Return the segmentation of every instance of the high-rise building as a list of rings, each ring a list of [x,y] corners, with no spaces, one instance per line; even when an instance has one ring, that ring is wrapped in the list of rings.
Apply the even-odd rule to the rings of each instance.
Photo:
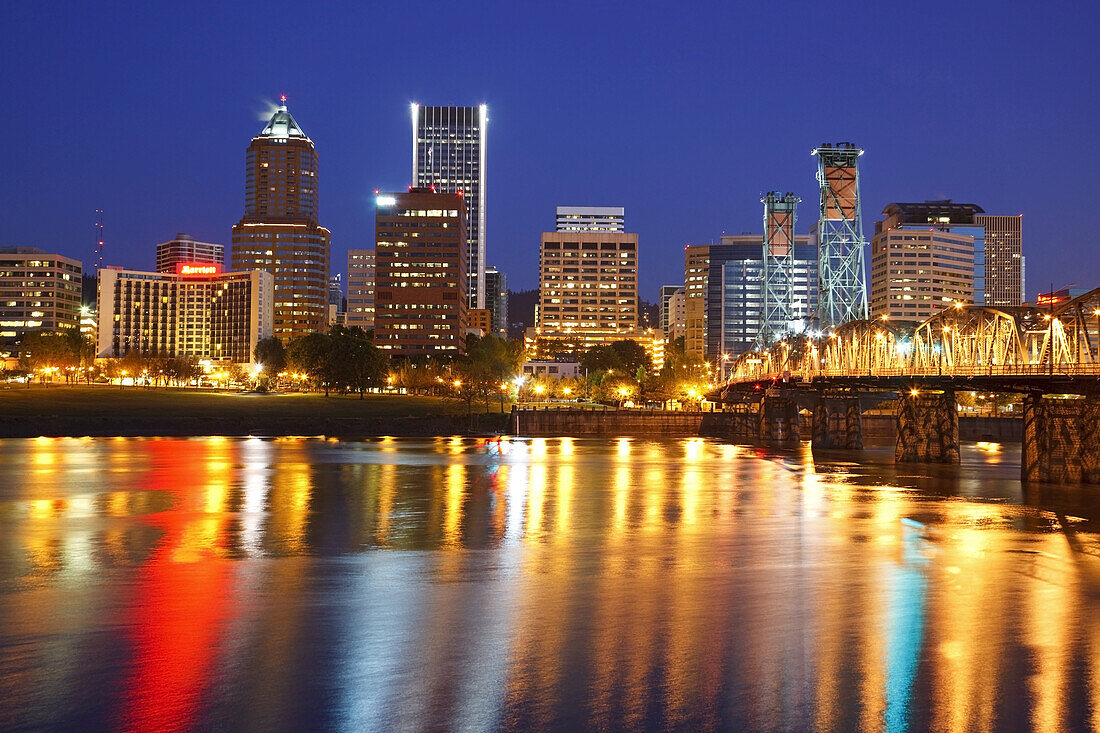
[[[638,235],[634,233],[594,231],[543,232],[540,249],[540,283],[536,326],[528,330],[527,342],[538,356],[556,356],[549,348],[580,354],[594,346],[625,340],[635,340],[649,351],[655,368],[659,369],[664,357],[664,342],[662,333],[640,329],[637,285]]]
[[[712,245],[686,245],[685,250],[685,282],[684,286],[685,302],[685,354],[700,360],[706,359],[707,343],[707,298],[710,267],[710,250]]]
[[[975,285],[975,236],[965,232],[977,206],[947,202],[925,202],[924,204],[894,203],[887,205],[883,212],[885,219],[876,223],[872,240],[870,308],[872,317],[919,322],[956,303],[973,304]],[[951,230],[953,222],[964,225]]]
[[[686,301],[684,288],[677,289],[669,300],[669,322],[668,329],[665,333],[667,341],[672,342],[684,337],[686,333]]]
[[[156,272],[165,273],[175,273],[177,264],[181,263],[196,264],[216,264],[220,270],[224,264],[224,245],[215,243],[198,242],[191,235],[184,233],[178,233],[174,239],[157,244]]]
[[[556,338],[546,334],[581,333],[598,339],[624,332],[635,332],[638,328],[637,267],[638,234],[606,232],[544,232],[540,248],[540,284],[538,325],[544,338]]]
[[[328,320],[327,284],[330,258],[330,232],[318,223],[318,160],[314,144],[288,112],[284,99],[260,134],[252,139],[246,154],[246,181],[245,214],[232,231],[231,262],[234,271],[262,270],[274,274],[274,335],[285,340],[326,329]]]
[[[758,234],[722,235],[720,244],[690,245],[685,248],[685,286],[684,290],[685,330],[685,353],[710,363],[722,355],[734,356],[753,347],[759,335],[764,307],[764,259],[763,236]],[[788,330],[797,330],[807,326],[817,306],[818,282],[817,250],[809,235],[794,235],[789,267],[791,284]]]
[[[573,231],[592,231],[625,232],[625,209],[621,207],[556,207],[556,231],[560,232]]]
[[[974,218],[974,224],[984,229],[985,304],[995,307],[1018,306],[1024,301],[1024,261],[1022,251],[1022,215],[988,215],[978,212]]]
[[[468,326],[468,261],[464,195],[456,193],[444,193],[425,188],[412,187],[407,193],[380,193],[376,199],[375,345],[396,355],[411,355],[437,353],[461,354],[465,347],[465,331]]]
[[[509,324],[508,305],[508,291],[506,274],[500,271],[495,267],[486,267],[486,302],[487,308],[490,312],[491,324],[491,332],[498,337],[506,338]]]
[[[720,245],[711,245],[705,304],[706,312],[706,355],[709,361],[726,355],[732,358],[758,344],[765,308],[763,236],[753,235],[723,235]],[[771,324],[771,328],[780,334],[785,331],[799,331],[807,326],[818,303],[818,251],[808,235],[794,235],[789,261],[791,287],[789,308],[784,309],[790,320]]]
[[[375,313],[375,249],[349,249],[347,263],[347,304],[346,323],[348,327],[357,326],[365,330],[374,329]]]
[[[0,247],[0,365],[15,366],[20,341],[29,332],[46,329],[79,328],[81,310],[82,264],[77,260],[57,254],[49,254],[37,247]]]
[[[659,311],[659,326],[666,335],[670,333],[670,325],[672,321],[670,306],[671,300],[675,293],[683,290],[683,285],[666,285],[660,287],[658,303]]]
[[[249,363],[253,361],[256,342],[273,334],[274,276],[262,270],[220,273],[220,266],[211,264],[191,265],[181,263],[174,274],[129,271],[118,268],[104,268],[99,271],[98,330],[97,356],[105,358],[118,358],[134,351],[146,356],[171,357],[185,356],[225,363]]]
[[[430,107],[413,103],[411,107],[413,135],[413,186],[451,194],[462,193],[466,216],[469,283],[468,308],[485,308],[486,244],[486,154],[487,106],[467,107],[444,106]]]
[[[345,325],[346,305],[343,289],[342,277],[339,272],[330,276],[328,282],[327,298],[328,310],[328,322],[330,326],[335,325]]]

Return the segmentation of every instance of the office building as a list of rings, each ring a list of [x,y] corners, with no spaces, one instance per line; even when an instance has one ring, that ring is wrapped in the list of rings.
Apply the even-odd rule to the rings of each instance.
[[[973,223],[984,230],[985,304],[995,307],[1019,306],[1024,300],[1024,259],[1022,249],[1022,215],[989,215],[977,212]]]
[[[930,229],[973,237],[974,243],[973,302],[978,305],[988,305],[996,307],[1015,306],[1023,303],[1025,284],[1025,259],[1022,252],[1022,215],[988,215],[978,205],[966,203],[957,203],[950,199],[908,203],[891,203],[884,208],[883,215],[893,220],[896,227],[918,229]]]
[[[165,357],[190,357],[224,363],[251,363],[256,342],[273,334],[274,276],[264,271],[221,272],[218,265],[179,263],[175,274],[130,271],[119,268],[106,268],[99,271],[98,326],[97,356],[104,358],[120,358],[134,350],[144,356]]]
[[[429,107],[413,103],[411,108],[413,135],[413,186],[449,194],[462,193],[465,212],[469,282],[468,308],[485,308],[486,246],[486,154],[487,106],[467,107]]]
[[[78,328],[80,324],[81,307],[82,265],[78,260],[55,254],[49,254],[37,247],[0,247],[0,364],[15,368],[18,357],[18,345],[25,335],[36,330]]]
[[[585,333],[597,337],[638,330],[637,267],[637,234],[604,232],[547,232],[542,234],[540,250],[540,287],[537,325],[544,334],[570,332]]]
[[[556,207],[556,231],[561,232],[578,231],[601,232],[625,232],[625,209],[621,207],[570,207]]]
[[[486,267],[486,306],[490,313],[491,325],[490,331],[495,335],[501,338],[506,338],[509,324],[508,315],[508,291],[506,274],[493,267]]]
[[[252,139],[246,154],[246,183],[245,214],[232,231],[231,262],[234,271],[262,270],[274,275],[274,334],[284,341],[327,329],[328,319],[327,289],[330,259],[330,232],[318,223],[318,160],[315,146],[287,110],[285,98],[261,133]]]
[[[875,223],[875,232],[872,238],[870,308],[872,317],[917,322],[925,320],[944,308],[960,303],[971,304],[975,298],[975,232],[966,233],[977,206],[947,202],[926,202],[922,204],[893,203],[886,206],[883,213],[886,218]],[[962,225],[951,230],[954,222]]]
[[[468,326],[468,261],[464,195],[456,193],[445,193],[412,186],[407,193],[381,193],[376,197],[375,344],[393,354],[406,356],[432,353],[455,354],[464,352],[466,330]]]
[[[640,329],[637,286],[638,237],[635,233],[582,231],[543,232],[540,249],[540,283],[536,325],[526,335],[528,350],[539,357],[555,357],[559,351],[579,355],[591,347],[626,340],[635,340],[649,350],[656,370],[663,364],[664,352],[663,333]]]
[[[677,291],[683,291],[683,285],[666,285],[660,287],[658,300],[659,316],[659,326],[663,332],[667,334],[670,332],[671,318],[670,304],[672,298]]]
[[[171,240],[157,244],[156,271],[163,273],[175,273],[177,263],[204,264],[215,264],[221,269],[224,265],[224,245],[214,243],[198,242],[191,236],[185,233],[179,233]]]
[[[346,302],[343,291],[342,278],[340,273],[329,276],[327,296],[328,312],[328,323],[330,326],[339,325],[345,325],[345,319],[346,313],[345,306]]]
[[[684,288],[677,289],[669,300],[668,308],[669,312],[669,318],[668,331],[665,332],[666,340],[672,342],[685,337],[686,333],[686,301]]]
[[[711,364],[723,356],[733,357],[753,347],[759,335],[764,305],[763,260],[763,236],[755,234],[722,235],[720,244],[689,245],[685,249],[684,323],[685,353]],[[794,235],[790,269],[792,282],[789,330],[797,331],[807,326],[817,306],[818,288],[818,255],[809,235]]]
[[[479,336],[486,336],[492,334],[492,319],[490,309],[468,309],[468,330]]]
[[[357,326],[365,330],[374,329],[375,309],[375,249],[349,249],[347,260],[347,300],[346,323],[348,327]]]
[[[727,356],[731,359],[757,345],[764,309],[763,254],[762,235],[723,235],[720,244],[710,246],[709,268],[705,303],[707,328],[705,338],[708,363]],[[785,324],[772,324],[774,329],[798,332],[807,328],[818,301],[818,252],[809,235],[794,235],[790,265],[792,289],[789,309],[790,321]]]

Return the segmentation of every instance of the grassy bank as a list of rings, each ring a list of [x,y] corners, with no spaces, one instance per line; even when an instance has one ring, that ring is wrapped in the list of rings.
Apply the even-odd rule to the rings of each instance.
[[[329,396],[318,394],[244,394],[187,389],[156,390],[134,387],[52,385],[48,387],[15,385],[0,389],[0,437],[32,437],[40,435],[242,435],[335,434],[358,435],[392,434],[411,435],[450,434],[457,431],[497,430],[502,416],[475,415],[473,421],[468,420],[466,403],[453,399],[401,395]],[[492,408],[499,412],[499,402]]]

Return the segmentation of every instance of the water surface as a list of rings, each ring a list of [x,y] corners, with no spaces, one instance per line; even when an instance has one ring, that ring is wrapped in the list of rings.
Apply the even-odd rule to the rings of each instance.
[[[0,440],[0,729],[83,728],[163,729],[526,730],[534,728],[824,730],[1100,730],[1100,489],[1050,487],[1022,492],[1017,446],[964,446],[963,466],[893,466],[889,452],[772,452],[711,441],[383,439],[359,442],[203,438]]]

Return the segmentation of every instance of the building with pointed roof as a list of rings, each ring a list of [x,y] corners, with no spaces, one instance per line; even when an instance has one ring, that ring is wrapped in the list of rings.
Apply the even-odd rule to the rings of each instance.
[[[233,270],[262,270],[274,274],[274,334],[285,341],[325,329],[328,321],[327,285],[330,259],[330,232],[318,223],[318,159],[314,144],[288,110],[284,98],[263,129],[251,142],[246,153],[245,213],[232,232],[231,265]]]

